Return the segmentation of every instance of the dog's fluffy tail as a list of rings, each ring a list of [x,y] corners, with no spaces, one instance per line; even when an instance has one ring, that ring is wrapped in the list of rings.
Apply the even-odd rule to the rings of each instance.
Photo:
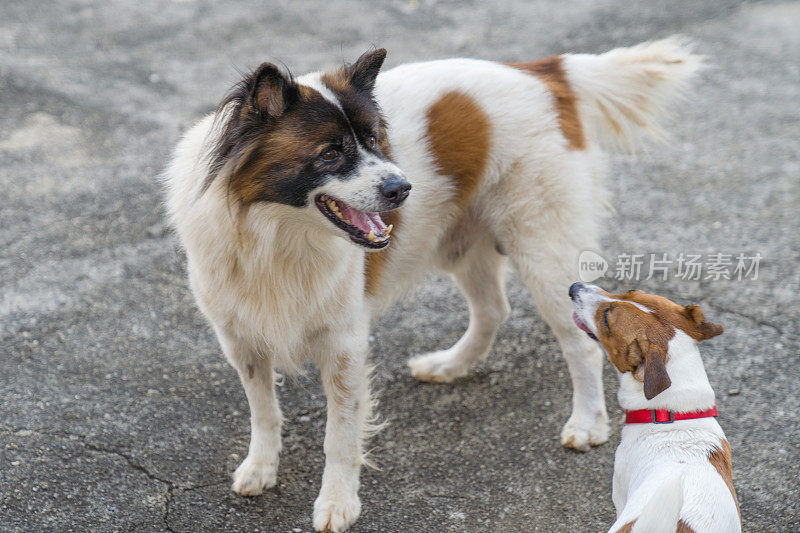
[[[613,147],[626,147],[633,150],[642,133],[648,133],[656,137],[665,137],[660,121],[667,113],[669,105],[678,98],[685,97],[688,83],[696,72],[703,66],[703,57],[692,53],[692,44],[682,37],[674,36],[663,40],[644,43],[631,47],[614,49],[601,55],[569,54],[562,56],[567,78],[578,100],[579,112],[588,134],[595,140]]]
[[[681,474],[676,472],[662,483],[660,487],[652,494],[634,523],[631,533],[675,533],[679,521],[681,509],[684,501],[683,494],[683,478]]]

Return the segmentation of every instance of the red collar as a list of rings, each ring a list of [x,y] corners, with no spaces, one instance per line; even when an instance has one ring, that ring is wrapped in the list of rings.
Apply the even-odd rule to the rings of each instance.
[[[716,405],[708,410],[688,412],[676,412],[664,409],[646,409],[626,411],[626,424],[648,423],[663,424],[668,424],[675,421],[713,417],[718,417]]]

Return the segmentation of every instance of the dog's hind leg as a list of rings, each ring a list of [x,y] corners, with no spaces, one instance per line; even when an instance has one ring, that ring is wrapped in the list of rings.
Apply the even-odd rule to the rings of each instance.
[[[602,375],[603,355],[599,346],[575,326],[572,319],[572,306],[567,294],[568,288],[577,277],[578,255],[582,249],[575,245],[577,241],[559,233],[560,230],[550,230],[547,235],[535,240],[517,240],[510,248],[511,260],[531,293],[540,313],[549,325],[559,343],[570,373],[573,388],[572,413],[561,433],[561,444],[584,452],[592,445],[599,445],[608,439],[608,421],[603,392]]]
[[[263,489],[273,487],[276,483],[277,472],[281,445],[281,426],[282,418],[274,387],[274,374],[271,361],[255,352],[248,344],[233,338],[216,328],[218,338],[227,359],[237,371],[244,387],[250,409],[251,434],[248,454],[233,474],[232,490],[243,495],[256,495],[261,493]]]
[[[421,355],[411,359],[408,363],[415,378],[423,381],[448,382],[465,375],[476,362],[487,355],[493,343],[497,330],[507,318],[510,310],[505,293],[504,280],[505,259],[496,249],[497,245],[495,239],[486,230],[473,228],[479,235],[463,253],[463,257],[452,263],[452,276],[468,300],[470,315],[468,328],[461,338],[449,349]]]

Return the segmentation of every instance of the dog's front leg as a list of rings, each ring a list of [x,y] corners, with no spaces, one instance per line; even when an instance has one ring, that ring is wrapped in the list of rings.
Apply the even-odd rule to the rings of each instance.
[[[314,506],[313,524],[316,530],[338,532],[344,531],[353,524],[360,514],[361,504],[358,495],[360,469],[362,462],[362,441],[370,408],[366,363],[368,327],[363,324],[346,334],[325,334],[316,345],[320,348],[315,355],[320,366],[322,382],[327,399],[327,421],[324,444],[325,462],[321,489]]]
[[[276,483],[279,455],[281,448],[281,428],[282,416],[274,388],[274,374],[271,360],[259,354],[247,344],[217,328],[217,335],[226,357],[238,373],[245,390],[250,410],[251,434],[248,454],[233,474],[232,490],[240,494],[248,496],[261,494],[263,489],[273,487]]]

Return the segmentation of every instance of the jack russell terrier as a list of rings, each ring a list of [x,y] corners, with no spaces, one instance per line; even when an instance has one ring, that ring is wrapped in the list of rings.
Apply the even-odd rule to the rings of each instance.
[[[741,519],[737,497],[732,483],[731,448],[716,418],[715,394],[709,383],[696,343],[722,334],[722,325],[706,321],[700,307],[695,305],[683,307],[663,297],[636,290],[619,295],[611,294],[594,285],[575,283],[570,287],[569,295],[573,302],[575,323],[592,338],[599,342],[620,374],[619,404],[626,412],[626,421],[616,453],[612,495],[618,517],[608,532],[619,533],[703,532],[724,533],[741,531]]]

